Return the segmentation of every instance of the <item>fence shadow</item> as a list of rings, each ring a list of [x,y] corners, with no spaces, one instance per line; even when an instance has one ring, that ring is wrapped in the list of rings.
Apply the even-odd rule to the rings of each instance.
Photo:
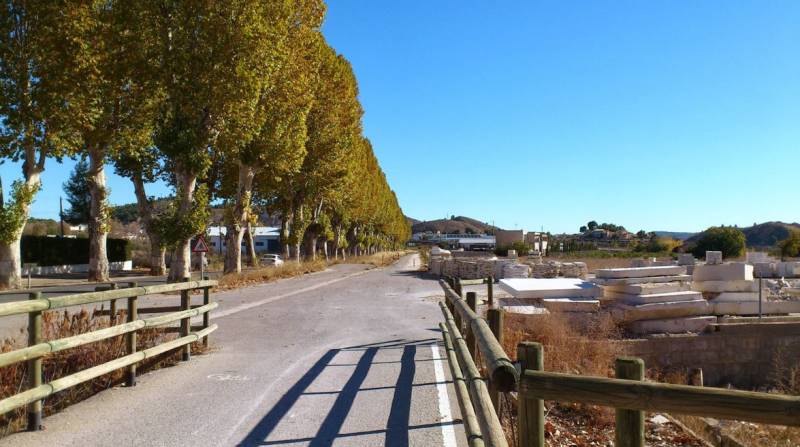
[[[414,378],[417,371],[417,362],[428,362],[428,359],[415,359],[419,345],[427,347],[440,341],[435,338],[415,340],[387,340],[383,342],[332,349],[323,354],[289,390],[276,403],[239,444],[241,446],[256,446],[304,443],[311,447],[322,447],[332,445],[336,439],[385,434],[385,446],[409,446],[409,430],[429,428],[445,425],[455,424],[460,422],[441,422],[410,426],[412,390],[416,386],[429,386],[437,383],[424,383],[414,384]],[[314,437],[274,440],[266,441],[301,397],[320,394],[336,395],[336,399],[322,421]],[[342,428],[359,392],[379,389],[394,390],[389,413],[385,428],[365,431],[341,433]],[[328,367],[354,366],[354,370],[340,391],[313,392],[308,390],[316,380]],[[399,373],[394,386],[386,386],[365,388],[362,386],[370,369],[374,364],[399,363]],[[400,360],[396,362],[376,362],[375,358],[380,350],[401,350]],[[355,364],[331,363],[338,353],[349,352],[363,352]]]

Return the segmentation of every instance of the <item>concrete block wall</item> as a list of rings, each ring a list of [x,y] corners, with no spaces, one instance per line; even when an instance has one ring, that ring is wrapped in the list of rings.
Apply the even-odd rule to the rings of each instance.
[[[794,361],[800,367],[800,323],[755,323],[737,325],[737,327],[723,326],[716,326],[720,330],[709,333],[680,335],[621,341],[627,354],[643,358],[648,368],[659,368],[665,370],[687,370],[698,367],[703,369],[705,383],[710,386],[722,386],[730,384],[737,388],[749,389],[768,384],[775,377],[776,369],[781,360],[776,357],[780,351],[783,362]]]

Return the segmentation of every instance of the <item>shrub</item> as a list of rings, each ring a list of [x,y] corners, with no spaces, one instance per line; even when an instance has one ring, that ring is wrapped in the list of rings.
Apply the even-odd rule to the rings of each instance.
[[[711,227],[702,234],[691,251],[697,258],[704,258],[706,251],[721,251],[725,258],[741,256],[745,250],[746,242],[745,236],[743,232],[737,228],[731,227]]]
[[[531,246],[521,241],[517,241],[507,246],[499,247],[495,250],[495,254],[499,256],[507,256],[509,250],[515,250],[518,255],[527,255],[531,250]]]
[[[800,256],[800,231],[796,230],[792,230],[787,238],[779,242],[778,246],[782,257],[796,257]]]
[[[59,238],[53,237],[24,235],[21,242],[22,263],[35,263],[41,266],[46,266],[70,264],[87,264],[89,260],[89,240],[85,238]],[[128,240],[107,238],[106,248],[109,262],[118,262],[130,259],[131,251]]]

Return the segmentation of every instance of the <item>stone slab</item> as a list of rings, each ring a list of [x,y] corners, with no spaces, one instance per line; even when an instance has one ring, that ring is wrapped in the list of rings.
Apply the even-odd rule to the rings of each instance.
[[[715,315],[758,315],[758,301],[755,302],[712,302],[712,310]],[[800,313],[800,301],[790,300],[792,301],[764,301],[762,304],[762,314],[783,314]]]
[[[717,317],[713,316],[699,316],[697,317],[674,318],[651,320],[644,320],[632,322],[628,326],[628,330],[634,334],[643,335],[662,333],[669,333],[673,334],[682,333],[699,333],[704,331],[710,325],[717,322]]]
[[[603,286],[628,285],[636,284],[655,283],[678,282],[688,282],[692,280],[692,275],[670,275],[668,276],[645,277],[639,278],[596,278],[591,281],[594,283]]]
[[[641,267],[627,268],[605,269],[598,269],[596,272],[596,278],[616,279],[623,278],[635,278],[680,275],[685,273],[685,267],[674,265],[669,266],[659,266]]]
[[[602,296],[603,290],[592,283],[575,278],[513,278],[499,280],[499,286],[515,298],[596,298]]]
[[[734,280],[732,281],[693,281],[691,284],[691,288],[696,291],[703,292],[712,292],[716,293],[729,292],[758,292],[758,281],[752,280]]]
[[[728,302],[758,302],[759,298],[758,292],[725,292],[717,294],[709,294],[705,296],[713,303]],[[766,293],[763,298],[766,302]]]
[[[596,299],[580,298],[546,298],[542,300],[542,305],[551,312],[597,312],[600,308],[600,301]]]
[[[719,265],[723,263],[723,255],[721,251],[706,251],[705,260],[708,265]]]
[[[604,286],[606,295],[607,297],[609,292],[623,293],[634,295],[665,293],[687,291],[692,290],[689,282],[666,282],[664,283],[650,283],[628,284],[615,284]]]
[[[699,292],[693,291],[684,291],[637,295],[606,291],[604,298],[616,300],[626,304],[635,304],[633,305],[652,303],[678,302],[683,301],[694,301],[703,299],[703,295]]]
[[[511,298],[502,298],[497,300],[500,308],[508,312],[512,313],[530,315],[546,315],[550,313],[548,309],[544,307],[539,303],[521,299]]]
[[[611,308],[614,318],[623,322],[630,322],[640,320],[646,320],[704,315],[709,315],[711,311],[709,304],[705,299],[690,301],[669,302],[661,303],[652,303],[637,305],[616,304]]]
[[[727,281],[750,280],[754,280],[753,271],[753,266],[742,262],[713,265],[699,265],[695,266],[692,277],[694,281]]]

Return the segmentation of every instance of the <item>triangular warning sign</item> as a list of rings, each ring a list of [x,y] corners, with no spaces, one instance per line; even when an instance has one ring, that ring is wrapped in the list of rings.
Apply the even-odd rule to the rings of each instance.
[[[196,253],[204,253],[209,251],[208,245],[207,244],[202,236],[200,236],[197,241],[192,251]]]

